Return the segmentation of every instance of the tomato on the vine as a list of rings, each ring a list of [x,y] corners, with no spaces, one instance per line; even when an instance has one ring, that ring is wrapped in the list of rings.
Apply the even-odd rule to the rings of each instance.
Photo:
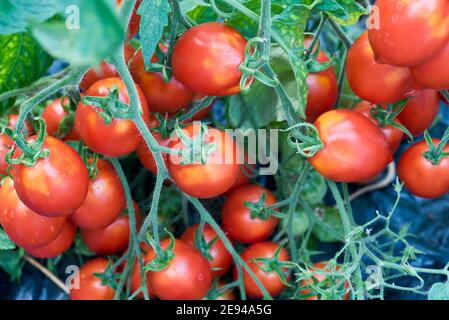
[[[393,103],[404,98],[413,92],[414,88],[414,84],[409,69],[405,67],[400,67],[376,63],[373,52],[369,43],[367,34],[365,31],[354,43],[348,53],[346,71],[349,84],[355,94],[361,98],[375,104],[380,104]]]
[[[81,206],[86,198],[89,182],[89,175],[86,167],[83,161],[76,151],[62,141],[50,136],[45,136],[42,148],[49,151],[49,155],[45,158],[38,159],[34,166],[30,167],[22,163],[13,165],[12,169],[15,188],[19,197],[24,204],[32,210],[41,215],[50,217],[63,216],[68,216]],[[36,135],[28,139],[28,143],[36,141]],[[17,149],[17,156],[20,156],[21,151]]]
[[[377,120],[372,116],[371,111],[376,106],[366,101],[362,101],[355,106],[354,110],[359,112],[369,118],[376,125],[380,128],[384,135],[389,145],[391,153],[394,154],[398,149],[404,135],[402,131],[396,127],[395,127],[390,124],[384,125],[386,126],[381,126]],[[394,122],[398,124],[402,124],[398,119],[394,119]]]
[[[300,291],[300,294],[304,296],[304,300],[320,300],[321,298],[319,293],[315,292],[310,288],[306,288],[308,284],[312,284],[319,285],[323,287],[333,285],[337,285],[342,282],[340,277],[333,277],[317,272],[310,278],[306,280],[305,279],[301,280],[301,285],[304,289]],[[327,262],[318,262],[312,265],[309,270],[314,271],[321,271],[330,272],[333,270],[327,266]],[[350,295],[349,288],[343,296],[343,300],[349,300]],[[342,289],[346,289],[350,287],[348,282],[345,282]],[[336,271],[340,270],[340,266],[336,265],[335,270]]]
[[[1,133],[0,138],[0,174],[5,175],[9,174],[8,173],[8,164],[6,161],[6,156],[10,150],[14,143],[7,135]]]
[[[399,114],[398,118],[405,127],[411,132],[413,136],[419,136],[432,125],[439,111],[439,100],[438,91],[428,89],[416,91],[414,95],[408,100],[406,105],[402,112]]]
[[[52,258],[57,256],[63,253],[69,249],[73,243],[75,239],[76,235],[76,227],[73,223],[68,220],[66,220],[63,228],[58,237],[45,246],[33,248],[24,247],[27,253],[34,257],[39,258]]]
[[[369,181],[381,173],[392,160],[392,155],[387,141],[383,133],[373,122],[363,115],[356,111],[339,109],[326,112],[315,121],[314,125],[318,129],[320,138],[323,143],[323,148],[308,160],[312,165],[320,174],[328,179],[340,182],[352,183]]]
[[[200,198],[211,198],[222,194],[228,190],[233,184],[237,177],[239,169],[234,153],[235,147],[235,141],[223,131],[211,127],[207,127],[207,134],[204,134],[202,125],[191,124],[182,129],[185,135],[193,141],[198,139],[192,144],[200,147],[203,152],[201,161],[198,159],[193,159],[193,163],[183,164],[184,158],[176,154],[171,154],[168,158],[168,169],[171,176],[178,187],[184,192],[192,196]],[[191,155],[194,153],[190,146],[185,146],[183,142],[178,136],[170,144],[170,148],[177,150],[182,150]],[[201,142],[200,130],[203,134],[203,139]],[[210,148],[211,144],[215,144],[215,148]]]
[[[60,217],[50,218],[42,216],[34,212],[24,205],[17,195],[13,182],[11,178],[7,178],[2,181],[0,189],[0,223],[4,230],[15,244],[28,248],[32,248],[41,247],[47,245],[57,238],[63,229],[66,220],[65,217]]]
[[[247,42],[245,38],[236,30],[222,23],[214,22],[208,22],[192,27],[181,36],[177,41],[173,50],[172,59],[173,74],[178,80],[194,92],[210,96],[224,96],[234,94],[240,92],[240,81],[243,73],[238,69],[244,60],[244,54]]]
[[[335,107],[338,95],[338,89],[337,78],[333,67],[332,66],[319,72],[309,73],[306,80],[309,89],[307,99],[306,111],[307,121],[309,122],[313,122],[323,113]],[[329,61],[328,56],[320,49],[316,60],[320,63],[324,63]],[[305,40],[305,47],[309,48],[312,41],[312,37],[307,37]]]
[[[79,278],[79,287],[73,286],[70,290],[70,295],[69,293],[70,300],[111,300],[114,298],[115,290],[109,286],[103,283],[103,281],[95,274],[103,273],[106,271],[110,262],[104,258],[96,258],[89,261],[81,267],[78,274]]]
[[[131,230],[130,219],[128,215],[122,212],[112,223],[104,228],[98,229],[81,229],[81,235],[84,242],[91,251],[97,254],[102,255],[118,254],[123,252],[127,249],[129,242]],[[136,203],[133,203],[134,207],[137,227],[141,224],[141,213]]]
[[[414,66],[424,63],[433,57],[444,45],[449,39],[449,3],[445,0],[377,0],[375,4],[375,11],[373,8],[373,13],[378,20],[378,25],[368,29],[369,40],[378,61],[382,63],[387,63],[400,66]]]
[[[111,123],[107,124],[105,122],[94,106],[84,104],[80,102],[76,111],[75,125],[78,133],[89,148],[95,152],[108,156],[117,157],[127,155],[136,149],[141,140],[141,135],[132,120],[124,119],[113,119]],[[88,90],[85,95],[90,96],[103,97],[108,96],[112,90],[118,90],[119,100],[124,103],[129,104],[130,100],[126,87],[123,81],[118,78],[107,78],[95,82]],[[143,119],[147,124],[149,121],[149,109],[145,98],[140,88],[137,85],[137,90],[139,97],[143,115]]]
[[[398,176],[400,180],[404,182],[406,188],[412,193],[420,197],[431,199],[440,197],[449,192],[449,158],[443,157],[438,164],[434,164],[424,156],[425,152],[430,151],[426,141],[421,141],[408,148],[402,155],[398,164]],[[449,147],[447,144],[444,148],[445,153],[449,152]],[[437,144],[441,141],[437,139],[433,139],[434,144]]]
[[[82,81],[80,83],[80,88],[85,92],[96,82],[103,79],[115,77],[119,77],[119,74],[115,66],[103,60],[98,67],[89,69],[83,77]],[[125,61],[127,62],[133,57],[135,53],[135,49],[128,43],[124,45],[124,53]]]
[[[72,140],[72,138],[77,136],[77,132],[76,134],[74,126],[72,123],[72,128],[64,128],[60,125],[67,125],[62,123],[65,118],[70,116],[70,111],[66,108],[70,100],[66,97],[62,97],[54,100],[46,106],[42,113],[41,117],[45,121],[47,134],[59,138],[63,138],[65,141],[68,137]]]
[[[188,107],[195,97],[195,93],[186,87],[173,76],[168,83],[165,82],[161,73],[157,72],[150,72],[145,70],[144,61],[142,51],[140,51],[131,61],[129,67],[132,74],[137,84],[139,84],[146,98],[148,103],[151,107],[151,111],[174,114],[183,108]],[[157,62],[156,56],[155,59],[151,59],[152,62]]]
[[[142,141],[137,148],[136,152],[142,165],[153,174],[157,174],[157,167],[155,159],[150,151],[146,142]],[[164,138],[160,132],[153,132],[152,134],[154,138],[160,146],[167,147],[169,146],[171,141],[169,137]],[[167,153],[162,153],[162,156],[166,165],[167,165],[167,161],[169,156]]]
[[[210,258],[206,257],[212,270],[213,275],[219,277],[225,274],[230,268],[233,262],[231,254],[227,250],[224,244],[221,239],[219,239],[217,234],[211,226],[207,224],[205,224],[202,235],[204,238],[206,246],[209,245],[211,246],[207,248],[208,255],[210,255]],[[196,235],[199,225],[195,224],[185,230],[181,237],[181,239],[187,244],[195,248],[195,239]]]
[[[186,244],[181,240],[176,239],[174,245],[173,252],[174,256],[165,269],[157,272],[148,271],[150,286],[155,295],[163,300],[193,300],[202,299],[207,293],[211,287],[212,281],[212,273],[208,261],[201,254],[198,250]],[[154,250],[150,250],[146,256],[146,261],[151,262],[156,256]],[[160,242],[163,250],[167,249],[172,239],[166,239]]]
[[[224,229],[228,232],[229,237],[242,243],[250,244],[266,240],[275,231],[279,219],[268,212],[262,212],[269,206],[274,204],[278,201],[269,190],[258,185],[247,185],[237,189],[227,198],[223,207],[221,216]],[[264,194],[265,199],[262,205],[257,208],[259,215],[253,217],[253,212],[244,204],[247,202],[259,205]],[[267,217],[264,216],[266,213]]]
[[[263,262],[257,262],[253,259],[263,258],[270,259],[274,258],[277,251],[279,251],[277,257],[277,261],[281,263],[284,262],[289,261],[289,256],[285,248],[279,248],[278,244],[271,242],[259,242],[248,247],[241,253],[241,257],[248,265],[248,267],[252,270],[263,286],[272,297],[279,295],[283,291],[286,286],[279,275],[275,270],[268,270],[264,271],[266,264]],[[251,277],[248,272],[244,271],[243,278],[245,289],[248,297],[255,298],[261,298],[264,296],[256,283]],[[238,278],[237,268],[234,268],[234,279]],[[281,267],[279,271],[286,272],[285,267]]]
[[[70,215],[70,219],[77,225],[83,229],[87,229],[92,230],[104,228],[110,225],[117,218],[124,208],[126,203],[123,187],[117,174],[111,163],[105,160],[98,159],[97,164],[97,172],[95,178],[89,182],[87,196],[81,206]]]
[[[142,1],[143,0],[136,0],[136,3],[134,8],[128,25],[127,32],[127,39],[131,39],[136,36],[139,30],[140,25],[141,17],[137,12],[139,8]],[[121,8],[123,1],[124,0],[116,0],[117,5],[119,9]]]

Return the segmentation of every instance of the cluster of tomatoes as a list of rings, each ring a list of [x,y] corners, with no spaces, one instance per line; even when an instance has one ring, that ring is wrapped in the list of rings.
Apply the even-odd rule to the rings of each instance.
[[[332,110],[321,114],[314,123],[324,144],[323,148],[308,160],[318,172],[328,179],[342,182],[365,183],[376,177],[391,161],[403,138],[407,137],[403,131],[414,137],[421,136],[433,123],[439,111],[439,90],[449,89],[449,3],[445,1],[399,1],[377,0],[373,12],[378,18],[378,24],[372,26],[357,39],[348,52],[346,70],[348,82],[354,93],[363,100],[352,110]],[[412,193],[421,197],[434,198],[449,192],[449,161],[444,155],[447,151],[446,140],[439,147],[440,139],[433,139],[432,144],[427,141],[418,142],[407,149],[398,162],[398,176]],[[394,113],[403,101],[404,108]]]

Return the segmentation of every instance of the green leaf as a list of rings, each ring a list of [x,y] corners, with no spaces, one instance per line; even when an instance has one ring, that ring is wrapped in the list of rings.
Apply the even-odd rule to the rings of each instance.
[[[25,31],[30,24],[34,24],[42,22],[48,19],[63,9],[63,2],[56,0],[42,0],[38,1],[34,0],[2,0],[0,3],[0,34],[6,35]]]
[[[449,281],[445,283],[435,283],[431,288],[429,291],[428,296],[428,300],[449,300]]]
[[[0,93],[27,86],[44,75],[51,64],[53,60],[38,44],[29,33],[17,33],[12,35],[0,35]]]
[[[43,23],[36,25],[31,28],[33,34],[42,46],[52,55],[75,65],[96,65],[102,60],[111,55],[114,51],[119,49],[125,37],[125,31],[116,13],[107,0],[64,0],[62,1],[71,5],[64,12]]]
[[[8,250],[15,249],[16,246],[8,236],[3,229],[0,228],[0,250]]]
[[[19,279],[22,273],[22,269],[23,263],[22,259],[23,255],[23,249],[19,250],[0,250],[0,267],[7,273],[8,273],[12,280]]]
[[[144,57],[152,57],[155,50],[162,36],[164,29],[168,24],[168,15],[170,7],[167,0],[144,0],[138,10],[138,14],[142,17],[140,25],[140,32],[139,34],[141,38],[142,52]],[[146,67],[150,68],[150,59],[144,59]]]
[[[365,8],[354,0],[322,0],[315,5],[314,9],[316,9],[327,12],[332,19],[338,23],[342,25],[351,25],[356,24],[361,16],[367,14]]]

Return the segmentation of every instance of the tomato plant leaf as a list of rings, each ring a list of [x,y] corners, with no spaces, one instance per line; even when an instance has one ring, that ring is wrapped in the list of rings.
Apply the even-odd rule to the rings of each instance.
[[[449,300],[449,281],[445,283],[435,283],[430,289],[428,295],[428,300]]]
[[[22,259],[24,252],[22,248],[18,250],[0,250],[0,267],[7,273],[8,273],[11,278],[11,280],[15,280],[19,279],[22,274],[23,261]]]
[[[94,1],[88,0],[63,1],[71,4],[65,10],[58,15],[40,24],[35,25],[31,29],[34,36],[45,49],[53,56],[75,65],[93,65],[97,64],[102,60],[111,55],[114,51],[119,49],[125,37],[125,31],[117,15],[107,0],[98,0]]]
[[[315,5],[314,9],[323,11],[327,12],[332,19],[338,23],[342,25],[352,25],[356,23],[362,15],[368,14],[365,8],[354,0],[321,0]]]
[[[140,25],[140,33],[143,57],[152,57],[155,50],[162,36],[164,29],[168,24],[168,15],[170,8],[169,4],[167,0],[144,0],[138,10],[138,14],[142,17]],[[144,59],[146,69],[150,67],[150,59]]]
[[[53,60],[40,46],[33,38],[30,34],[26,33],[17,33],[10,35],[0,35],[0,93],[2,93],[29,85],[34,81],[40,78],[47,71]]]
[[[63,8],[63,2],[56,0],[42,0],[38,1],[34,0],[2,0],[0,3],[0,34],[10,34],[27,31],[26,30],[29,25],[42,22],[53,16]]]
[[[15,245],[5,232],[4,230],[0,228],[0,250],[8,250],[15,249],[16,246]]]

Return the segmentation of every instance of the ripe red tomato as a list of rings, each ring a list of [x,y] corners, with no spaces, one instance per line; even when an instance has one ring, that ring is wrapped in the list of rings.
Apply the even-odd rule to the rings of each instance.
[[[84,242],[91,251],[99,255],[105,255],[118,254],[124,252],[127,248],[129,243],[131,228],[129,222],[129,216],[123,212],[111,223],[111,224],[104,228],[91,230],[87,229],[81,229],[81,235]],[[136,218],[136,226],[139,226],[141,221],[141,214],[136,202],[134,206]]]
[[[449,67],[447,61],[449,61],[449,40],[444,48],[437,52],[437,54],[425,63],[415,67],[410,68],[410,70],[414,80],[423,87],[428,88],[434,89],[438,90],[449,89]]]
[[[148,272],[149,276],[150,285],[156,296],[163,300],[195,300],[202,299],[207,293],[211,287],[212,281],[212,272],[206,259],[201,255],[199,251],[186,244],[181,240],[176,239],[173,250],[174,254],[174,258],[170,261],[168,265],[164,270],[157,272]],[[149,262],[155,258],[155,252],[151,249],[147,254],[146,261]],[[171,239],[166,239],[161,242],[161,246],[164,250],[169,246]]]
[[[209,155],[205,163],[196,163],[182,165],[182,159],[179,155],[171,154],[168,158],[168,168],[169,172],[177,186],[184,192],[192,196],[202,198],[211,198],[222,194],[228,190],[233,184],[237,177],[239,169],[233,150],[235,150],[235,141],[224,132],[214,128],[208,127],[207,132],[201,144],[201,149],[205,148],[205,144],[215,143],[216,148]],[[193,125],[186,126],[183,130],[186,135],[191,138],[197,138],[200,131],[200,125]],[[175,138],[170,145],[171,148],[180,150],[186,148],[179,138]]]
[[[209,22],[191,28],[182,35],[176,43],[173,51],[172,60],[173,73],[176,78],[191,90],[197,93],[212,96],[224,96],[238,93],[241,90],[239,85],[242,73],[239,69],[240,64],[244,61],[244,53],[246,45],[246,40],[239,32],[232,28],[221,23],[215,22]]]
[[[8,165],[6,161],[6,156],[10,149],[14,143],[7,135],[3,134],[1,135],[0,136],[0,174],[5,175],[9,174],[8,173]]]
[[[136,126],[131,120],[119,119],[115,119],[107,125],[94,106],[86,105],[80,103],[77,108],[75,121],[76,129],[79,134],[88,147],[95,152],[108,156],[116,157],[123,156],[135,151],[141,140],[141,136]],[[121,102],[129,104],[130,100],[124,82],[118,78],[109,78],[98,81],[92,85],[86,93],[87,96],[98,96],[102,97],[107,96],[113,88],[117,88],[119,92],[119,98]],[[147,124],[149,121],[149,112],[146,100],[140,88],[137,88],[143,113],[143,118]]]
[[[129,39],[133,39],[131,38],[135,37],[139,30],[141,18],[141,16],[137,14],[137,12],[142,1],[143,0],[137,0],[132,14],[130,20],[128,27],[127,34],[127,38]],[[116,0],[117,4],[117,5],[120,9],[123,2],[123,0]]]
[[[426,62],[439,50],[443,47],[449,37],[449,3],[445,0],[377,0],[375,4],[376,9],[375,13],[378,13],[379,23],[378,28],[370,28],[368,31],[370,43],[379,61],[385,63],[402,66],[415,66]]]
[[[387,125],[382,127],[378,122],[378,121],[373,118],[371,114],[371,110],[376,106],[366,101],[362,101],[355,106],[354,110],[359,112],[369,118],[374,124],[380,128],[384,135],[389,145],[391,153],[394,154],[399,147],[404,134],[401,130],[391,125]],[[399,120],[395,119],[394,122],[401,124]]]
[[[106,160],[99,159],[97,163],[98,172],[96,177],[89,182],[87,196],[81,206],[69,216],[75,224],[84,229],[95,230],[107,227],[117,218],[124,208],[126,203],[123,187],[119,178],[113,166]]]
[[[265,258],[269,259],[274,257],[274,255],[279,248],[278,244],[271,242],[260,242],[255,244],[254,244],[244,250],[241,254],[241,258],[247,263],[249,267],[255,274],[261,283],[272,297],[279,295],[284,290],[285,286],[278,274],[274,271],[266,272],[262,270],[263,262],[255,262],[254,259],[259,258]],[[251,298],[262,298],[263,294],[255,282],[245,270],[243,274],[243,279],[247,295]],[[280,248],[279,261],[289,261],[289,256],[285,248]],[[234,277],[236,280],[238,276],[236,267],[234,270]]]
[[[80,84],[80,88],[85,92],[96,82],[103,79],[115,77],[119,77],[118,71],[114,65],[110,64],[103,60],[98,67],[89,69],[84,76]],[[124,49],[124,54],[126,63],[133,57],[135,53],[135,49],[129,44],[125,44]]]
[[[385,168],[392,160],[392,155],[385,137],[380,129],[367,118],[358,112],[350,110],[339,109],[329,111],[320,116],[314,124],[319,132],[320,138],[325,146],[312,157],[308,159],[312,165],[320,174],[328,179],[340,182],[346,182],[350,183],[359,182],[364,182],[372,179],[382,172]]]
[[[24,204],[32,210],[41,215],[51,217],[62,216],[66,216],[72,213],[79,208],[86,198],[89,182],[89,174],[83,161],[76,151],[66,144],[59,140],[48,135],[44,140],[43,149],[49,150],[49,155],[45,158],[39,159],[35,165],[31,167],[21,164],[17,164],[13,166],[13,176],[15,188],[19,197]],[[36,135],[28,139],[29,142],[35,141]],[[20,155],[22,151],[18,150],[17,154]]]
[[[209,248],[208,252],[212,259],[208,261],[211,268],[214,276],[219,277],[227,273],[231,266],[233,261],[230,253],[228,252],[223,243],[218,237],[217,233],[213,230],[211,226],[206,224],[203,230],[203,236],[207,244],[211,243],[215,238],[219,239],[214,242],[214,244]],[[190,227],[182,234],[181,239],[188,245],[195,247],[195,238],[199,225],[195,224]]]
[[[142,279],[139,265],[137,259],[136,260],[133,265],[131,272],[131,282],[130,286],[131,290],[131,294],[137,292],[140,288],[142,284]],[[153,298],[154,294],[151,290],[149,278],[149,272],[147,272],[145,276],[146,278],[146,286],[150,297]],[[144,295],[142,291],[135,296],[140,299],[144,299]],[[145,260],[145,257],[143,257],[143,261],[144,265],[148,263],[149,262]]]
[[[5,231],[15,244],[29,248],[32,248],[44,246],[56,239],[63,229],[66,219],[63,217],[48,218],[37,214],[25,206],[19,198],[16,192],[11,178],[7,178],[2,181],[0,189],[0,223]]]
[[[74,127],[66,135],[62,136],[58,136],[58,131],[60,128],[61,123],[65,117],[69,116],[70,112],[64,108],[64,105],[69,103],[69,99],[66,97],[62,98],[58,98],[53,101],[48,105],[46,107],[42,113],[42,117],[46,124],[46,131],[48,135],[54,136],[58,138],[65,138],[70,135],[73,135]]]
[[[413,92],[414,84],[410,72],[407,68],[375,63],[374,55],[369,43],[367,34],[365,31],[354,43],[348,53],[346,71],[349,84],[353,91],[362,99],[375,104],[381,104],[392,103],[402,99]]]
[[[247,185],[237,189],[227,198],[223,208],[221,217],[224,229],[228,232],[229,237],[242,243],[249,244],[266,240],[275,231],[279,219],[272,215],[266,220],[259,217],[253,219],[251,216],[251,210],[245,206],[245,202],[255,203],[259,202],[263,194],[266,196],[264,206],[269,206],[274,204],[278,201],[270,191],[258,185]]]
[[[428,89],[417,91],[407,103],[407,104],[403,111],[399,114],[398,118],[405,127],[415,136],[419,136],[432,125],[439,111],[439,99],[437,91]]]
[[[73,243],[75,239],[76,235],[76,227],[73,223],[68,220],[67,219],[62,230],[58,237],[48,244],[44,246],[35,248],[25,248],[28,254],[34,257],[39,258],[52,258],[57,256],[63,253],[69,249]]]
[[[322,71],[315,73],[309,73],[306,81],[309,89],[307,99],[306,114],[308,122],[313,122],[323,113],[332,109],[336,103],[338,95],[338,87],[336,75],[333,67],[332,66]],[[321,63],[329,61],[328,57],[321,49],[318,54],[317,61]],[[308,37],[305,40],[305,44],[306,48],[309,48],[312,40],[312,38]]]
[[[184,108],[188,107],[195,97],[195,93],[190,90],[181,83],[180,83],[173,75],[168,83],[165,82],[161,73],[157,72],[146,72],[142,53],[141,51],[131,60],[129,68],[136,82],[141,87],[149,105],[151,106],[151,110],[156,112],[173,114]],[[157,60],[157,59],[152,59],[152,61]]]
[[[104,273],[108,267],[109,261],[104,258],[97,258],[87,262],[80,268],[79,273],[79,288],[71,288],[69,296],[71,300],[111,300],[114,298],[115,290],[109,286],[103,284],[102,280],[94,274],[100,273]]]
[[[157,169],[156,162],[147,145],[145,141],[142,141],[137,148],[137,154],[142,165],[152,173],[156,175],[157,173]],[[164,147],[168,147],[171,141],[169,137],[164,139],[159,131],[152,133],[158,144]],[[162,156],[167,166],[167,160],[169,156],[167,153],[162,153]]]
[[[420,197],[432,199],[437,198],[449,192],[449,158],[442,158],[438,165],[435,165],[424,157],[423,155],[429,148],[424,140],[413,145],[406,150],[401,157],[398,164],[398,176],[400,180],[404,182],[406,188],[412,193]],[[444,152],[449,152],[449,146],[445,145]],[[439,143],[439,139],[433,139],[435,144]]]
[[[309,284],[325,284],[329,282],[335,284],[341,283],[338,278],[328,277],[324,274],[313,274],[313,278],[306,280],[305,279],[301,280],[301,287],[305,287]],[[303,289],[300,293],[305,296],[304,300],[320,300],[319,293],[312,292],[312,289]],[[327,268],[327,262],[317,262],[310,268],[311,272],[315,270],[320,271],[332,272],[333,269]],[[350,294],[349,290],[343,297],[344,300],[349,300]],[[349,289],[349,283],[345,281],[344,287]],[[334,271],[338,271],[340,268],[340,266],[336,266]]]

